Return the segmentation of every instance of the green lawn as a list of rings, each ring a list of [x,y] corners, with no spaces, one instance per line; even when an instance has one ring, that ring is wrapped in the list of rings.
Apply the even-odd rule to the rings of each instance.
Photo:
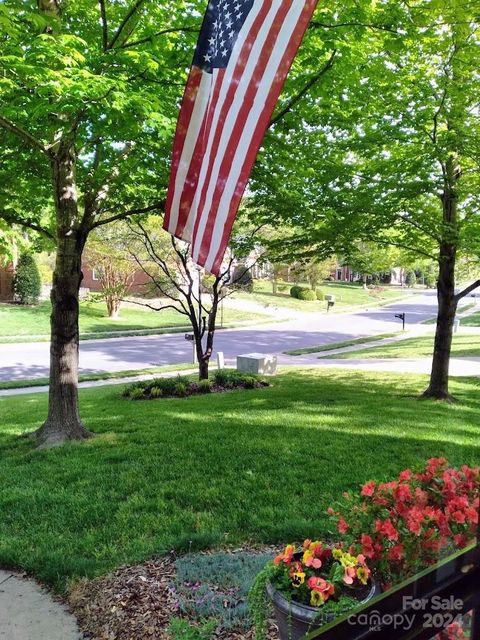
[[[414,396],[426,385],[426,378],[338,371],[291,370],[275,379],[271,388],[181,399],[137,402],[121,398],[121,386],[80,391],[83,419],[99,436],[93,440],[47,451],[34,451],[29,440],[17,437],[39,425],[46,412],[47,398],[42,394],[0,399],[0,514],[0,565],[21,567],[59,589],[65,588],[69,578],[102,574],[124,564],[137,562],[172,549],[183,550],[249,542],[280,542],[329,535],[325,511],[344,490],[353,489],[367,479],[388,479],[406,467],[420,467],[429,456],[445,455],[455,464],[480,462],[480,382],[475,379],[453,380],[452,389],[460,402],[452,405],[417,400]]]
[[[409,338],[393,343],[382,346],[367,348],[357,351],[338,354],[334,354],[330,356],[321,356],[335,359],[349,359],[353,358],[358,359],[387,358],[414,358],[431,357],[433,353],[434,336],[432,335],[423,337]],[[461,334],[454,335],[452,347],[452,356],[461,357],[480,357],[480,335],[476,334]]]
[[[107,317],[105,305],[101,303],[82,302],[80,309],[80,332],[85,335],[94,334],[113,331],[124,332],[135,330],[153,330],[174,327],[184,327],[188,325],[188,318],[170,309],[160,312],[140,308],[122,307],[118,320],[112,320]],[[18,335],[27,338],[34,336],[43,336],[48,337],[50,324],[49,316],[50,312],[50,302],[46,301],[34,307],[15,305],[0,304],[0,341],[9,337]],[[268,319],[265,315],[225,309],[224,316],[225,324]]]
[[[473,314],[465,318],[461,319],[461,326],[463,326],[480,327],[480,312]]]
[[[284,354],[289,355],[296,356],[327,351],[330,351],[342,348],[364,344],[396,336],[398,332],[396,333],[386,333],[343,341],[331,343],[287,351],[283,352]]]
[[[381,305],[386,304],[412,292],[395,287],[386,287],[380,292],[364,289],[360,283],[337,283],[325,282],[320,287],[325,294],[335,295],[336,299],[334,310],[340,311],[353,306]],[[279,291],[273,295],[271,282],[257,279],[254,283],[254,290],[252,294],[244,292],[235,294],[237,298],[252,300],[266,307],[282,307],[305,312],[313,312],[326,311],[326,301],[303,301],[293,298],[288,294],[293,283],[287,285],[284,291]]]

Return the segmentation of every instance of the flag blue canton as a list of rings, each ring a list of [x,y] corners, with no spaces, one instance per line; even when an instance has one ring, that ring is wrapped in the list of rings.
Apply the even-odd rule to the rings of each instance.
[[[202,28],[194,58],[194,65],[201,68],[210,73],[216,68],[225,68],[228,64],[235,43],[242,27],[254,4],[254,0],[210,0]]]

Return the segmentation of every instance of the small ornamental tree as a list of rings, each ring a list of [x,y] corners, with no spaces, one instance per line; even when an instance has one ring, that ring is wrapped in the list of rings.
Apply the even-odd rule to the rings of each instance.
[[[114,319],[118,318],[121,304],[131,288],[135,274],[138,268],[136,262],[130,257],[124,242],[128,228],[120,222],[96,231],[91,234],[84,254],[86,262],[98,272],[101,289],[98,296],[105,301],[109,318]]]
[[[132,255],[138,266],[152,282],[152,287],[164,298],[169,300],[168,304],[158,307],[145,303],[137,303],[157,311],[172,308],[182,315],[186,316],[191,324],[200,380],[208,379],[210,359],[212,355],[218,310],[222,301],[234,291],[247,287],[250,274],[247,267],[243,265],[238,269],[233,268],[233,255],[226,259],[219,276],[207,275],[193,263],[189,251],[189,245],[176,239],[157,227],[153,215],[148,221],[130,225],[132,234],[136,241],[131,243]]]
[[[30,254],[23,254],[20,258],[18,262],[13,282],[13,286],[15,298],[22,304],[37,304],[41,290],[41,281],[38,268],[34,259]]]

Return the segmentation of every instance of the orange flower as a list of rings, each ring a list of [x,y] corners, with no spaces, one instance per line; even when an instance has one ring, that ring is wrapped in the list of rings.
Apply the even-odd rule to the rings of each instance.
[[[278,565],[282,562],[286,564],[290,564],[292,562],[295,551],[295,549],[294,545],[289,544],[291,545],[287,545],[283,553],[278,555],[274,560],[274,564]]]

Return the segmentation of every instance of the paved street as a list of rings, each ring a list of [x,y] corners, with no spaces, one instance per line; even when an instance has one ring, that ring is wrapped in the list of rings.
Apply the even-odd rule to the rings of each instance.
[[[436,310],[436,297],[434,291],[415,295],[405,301],[401,301],[386,307],[346,314],[314,315],[305,313],[304,317],[286,322],[220,331],[216,334],[215,349],[224,352],[227,361],[242,353],[256,352],[281,353],[285,350],[332,343],[357,337],[395,331],[400,328],[400,321],[394,318],[395,313],[406,312],[408,325],[412,326],[433,316]],[[183,333],[157,336],[119,338],[103,340],[82,341],[80,348],[80,367],[82,373],[93,372],[118,371],[170,364],[190,362],[192,352],[191,344],[185,341]],[[48,376],[49,347],[48,343],[0,344],[0,380],[16,380]],[[281,356],[280,362],[292,362],[292,358]],[[302,364],[300,357],[294,363]]]

